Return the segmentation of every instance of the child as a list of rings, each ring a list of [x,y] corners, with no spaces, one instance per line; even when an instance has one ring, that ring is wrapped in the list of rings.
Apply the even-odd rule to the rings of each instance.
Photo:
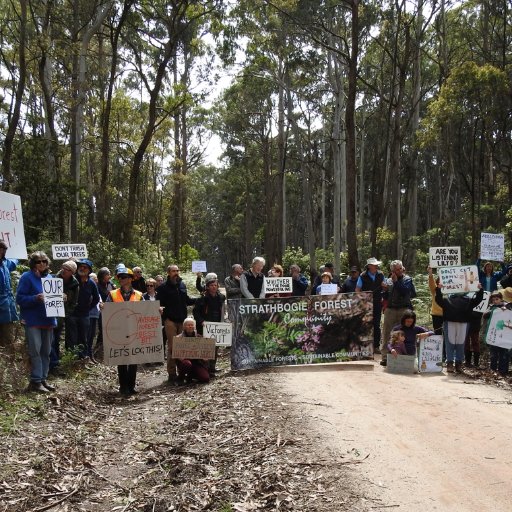
[[[509,350],[505,348],[491,345],[489,346],[490,356],[490,368],[493,372],[497,372],[502,377],[507,376],[509,369]],[[491,293],[489,300],[489,309],[483,316],[485,323],[486,321],[485,330],[494,309],[499,308],[505,309],[507,306],[503,299],[502,293],[496,291]]]
[[[407,355],[407,350],[405,346],[405,333],[401,330],[391,331],[390,337],[390,341],[388,345],[388,350],[395,358],[399,355]]]

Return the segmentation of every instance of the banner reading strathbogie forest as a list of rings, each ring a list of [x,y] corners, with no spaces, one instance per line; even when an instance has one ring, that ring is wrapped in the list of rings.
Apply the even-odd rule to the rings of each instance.
[[[347,361],[373,357],[373,304],[372,293],[361,292],[344,294],[261,299],[237,299],[228,301],[229,318],[233,324],[233,343],[231,351],[231,369],[238,370],[275,366]]]

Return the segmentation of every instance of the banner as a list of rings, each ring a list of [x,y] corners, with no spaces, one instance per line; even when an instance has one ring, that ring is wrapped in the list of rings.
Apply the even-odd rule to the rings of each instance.
[[[87,249],[86,248],[86,244],[80,243],[78,244],[52,244],[52,254],[54,260],[68,260],[72,258],[82,259],[88,257]]]
[[[512,349],[512,310],[507,309],[503,310],[500,308],[494,308],[492,312],[487,326],[485,340],[488,345],[500,347],[508,349]]]
[[[442,362],[443,336],[439,335],[432,335],[427,338],[421,339],[420,342],[418,356],[418,367],[420,373],[438,373],[443,371]]]
[[[438,274],[440,282],[443,286],[441,290],[443,294],[464,293],[474,291],[478,291],[478,286],[479,282],[478,277],[478,268],[474,265],[468,265],[470,266],[440,267],[438,270]]]
[[[176,359],[202,359],[211,360],[215,359],[215,340],[210,338],[198,337],[178,337],[173,337],[171,358]]]
[[[160,301],[135,301],[131,302],[106,302],[102,310],[103,339],[104,349],[104,364],[109,365],[121,365],[163,362],[164,358],[162,336],[161,317],[159,311]]]
[[[43,290],[45,307],[47,317],[65,317],[64,304],[63,279],[51,277],[43,277],[41,280]]]
[[[461,251],[460,247],[429,247],[429,266],[433,268],[449,266],[461,266]]]
[[[480,258],[484,260],[488,260],[501,262],[505,260],[504,247],[504,234],[481,233],[481,237]]]
[[[264,293],[269,294],[292,293],[293,288],[292,285],[292,277],[280,277],[274,278],[270,277],[264,277]]]
[[[4,192],[0,192],[0,240],[4,241],[8,248],[6,257],[14,259],[27,259],[27,254],[20,196]]]
[[[216,346],[225,346],[227,347],[232,345],[232,324],[227,322],[217,322],[203,321],[203,333],[204,337],[208,338],[212,338],[216,340]]]
[[[236,299],[228,300],[228,314],[233,326],[233,344],[231,350],[231,369],[239,370],[274,366],[357,360],[373,357],[373,297],[371,291],[323,296],[292,297],[260,299]]]

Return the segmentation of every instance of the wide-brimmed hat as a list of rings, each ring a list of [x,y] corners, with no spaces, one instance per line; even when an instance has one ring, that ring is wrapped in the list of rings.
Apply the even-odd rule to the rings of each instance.
[[[377,266],[382,264],[382,261],[377,260],[375,257],[368,258],[366,264],[369,265],[377,265]]]
[[[512,287],[508,287],[501,290],[502,296],[504,301],[508,303],[512,302]]]

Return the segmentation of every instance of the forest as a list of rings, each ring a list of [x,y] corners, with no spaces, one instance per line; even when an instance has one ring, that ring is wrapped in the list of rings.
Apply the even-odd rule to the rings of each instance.
[[[461,246],[464,260],[476,259],[481,232],[504,233],[509,257],[512,239],[512,6],[509,0],[368,0],[0,0],[0,56],[1,190],[21,196],[28,249],[49,249],[51,243],[86,243],[94,264],[112,266],[121,261],[155,272],[173,261],[208,260],[210,268],[227,275],[232,263],[248,264],[255,255],[264,255],[269,263],[298,260],[312,273],[330,255],[337,268],[364,263],[370,255],[388,261],[399,257],[411,271],[425,264],[429,246]]]

